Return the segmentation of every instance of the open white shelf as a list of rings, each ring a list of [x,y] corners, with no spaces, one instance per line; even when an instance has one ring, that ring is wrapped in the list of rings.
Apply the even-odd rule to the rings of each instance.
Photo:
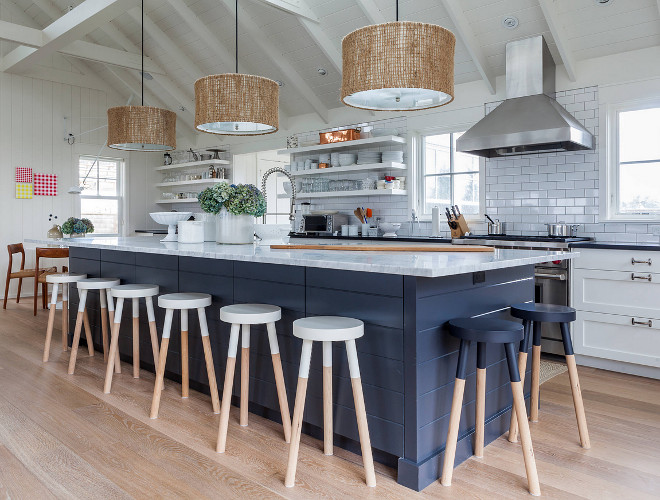
[[[230,165],[231,161],[226,160],[211,159],[213,160],[197,161],[168,165],[156,167],[154,170],[159,171],[171,170],[175,170],[184,168],[199,167],[207,167],[213,165]]]
[[[185,199],[164,199],[158,200],[157,199],[156,204],[167,204],[186,203],[194,203],[198,202],[198,198],[187,198]]]
[[[185,186],[196,185],[207,185],[220,183],[225,182],[230,182],[226,179],[222,179],[208,178],[210,179],[205,179],[185,181],[165,182],[157,183],[155,187]]]
[[[314,169],[291,172],[292,177],[324,174],[339,173],[356,172],[368,170],[407,170],[407,165],[403,163],[389,162],[384,163],[362,164],[356,164],[343,167],[331,167],[323,169]]]
[[[402,196],[407,194],[407,190],[395,189],[375,189],[373,190],[364,190],[342,191],[326,192],[304,193],[296,193],[296,198],[315,198],[338,197],[370,196],[393,195]]]
[[[406,140],[404,137],[394,136],[384,136],[380,137],[374,137],[349,141],[338,142],[326,144],[322,144],[279,150],[277,154],[292,154],[310,152],[336,150],[359,147],[365,145],[372,145],[376,144],[383,145],[406,144]]]

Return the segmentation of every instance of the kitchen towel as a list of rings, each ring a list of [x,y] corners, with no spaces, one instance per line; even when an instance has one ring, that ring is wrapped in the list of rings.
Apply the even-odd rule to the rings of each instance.
[[[29,199],[33,198],[33,187],[32,183],[16,183],[16,199]]]
[[[31,168],[23,167],[15,167],[16,175],[15,182],[20,183],[33,183],[33,172]]]
[[[34,175],[34,194],[40,196],[57,196],[57,174],[42,174],[38,173]]]

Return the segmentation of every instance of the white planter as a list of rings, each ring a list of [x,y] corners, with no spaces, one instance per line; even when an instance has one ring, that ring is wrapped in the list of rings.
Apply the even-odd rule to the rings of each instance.
[[[218,215],[216,221],[216,242],[219,244],[252,244],[254,241],[254,217],[250,215],[235,215],[228,212],[224,209]]]

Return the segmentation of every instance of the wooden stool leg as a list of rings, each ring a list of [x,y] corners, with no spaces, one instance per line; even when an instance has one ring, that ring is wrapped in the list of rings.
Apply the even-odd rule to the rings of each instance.
[[[110,335],[112,334],[112,330],[114,327],[114,320],[115,314],[114,301],[111,289],[107,289],[106,292],[108,308],[109,323],[110,331]],[[121,373],[120,357],[118,353],[115,357],[115,373]]]
[[[103,350],[104,362],[107,363],[108,355],[108,312],[107,305],[106,294],[105,290],[101,289],[99,293],[100,293],[100,307],[102,343]]]
[[[285,482],[285,487],[293,487],[295,484],[295,479],[303,418],[305,402],[313,342],[310,340],[303,340],[301,359],[299,369],[299,374],[295,400],[292,427],[291,443],[289,449],[288,461]]]
[[[485,405],[486,383],[486,344],[481,342],[477,344],[477,360],[476,383],[475,429],[475,434],[474,455],[479,458],[483,457],[485,429]]]
[[[164,385],[164,374],[166,366],[166,360],[171,330],[173,314],[173,309],[166,309],[166,313],[160,350],[153,396],[150,414],[150,418],[154,419],[158,417],[158,413],[162,390]]]
[[[212,403],[213,412],[217,414],[220,412],[220,405],[217,384],[211,347],[209,338],[209,334],[205,311],[205,308],[197,308],[202,339],[205,361]]]
[[[83,324],[83,319],[86,306],[87,290],[80,290],[79,299],[79,304],[72,345],[68,369],[68,374],[73,375],[74,373],[78,350],[80,337]]]
[[[104,386],[104,393],[109,394],[111,389],[112,380],[115,363],[115,358],[119,358],[118,347],[118,339],[120,328],[120,324],[122,316],[124,300],[123,298],[118,298],[116,306],[116,311],[114,315],[113,327],[111,333],[110,345]]]
[[[365,472],[365,477],[367,486],[372,487],[376,487],[376,480],[369,432],[361,380],[355,339],[345,341],[346,346],[350,375],[354,399],[362,455]]]
[[[323,415],[324,419],[323,423],[324,435],[324,455],[333,455],[333,400],[332,377],[332,342],[328,341],[322,342],[323,348]]]
[[[180,313],[181,315],[181,336],[180,340],[181,346],[181,367],[182,389],[182,398],[189,398],[189,360],[188,337],[188,310],[182,309]]]
[[[242,327],[242,344],[241,367],[241,378],[240,401],[240,415],[239,424],[244,427],[248,425],[249,384],[249,361],[250,339],[250,325],[243,324]]]
[[[94,351],[93,340],[87,310],[85,310],[83,314],[83,321],[87,344],[88,348],[89,356],[92,357],[94,356]]]
[[[57,300],[58,284],[54,283],[53,285],[51,301],[51,307],[49,312],[49,316],[48,320],[46,337],[43,358],[43,362],[47,362],[49,358],[50,343],[51,343],[55,315]],[[36,301],[35,303],[35,316],[36,314]]]
[[[539,496],[541,493],[529,427],[524,400],[523,389],[515,356],[515,344],[504,344],[506,354],[512,390],[514,408],[516,409],[522,448],[528,482],[529,492],[535,496]]]
[[[67,283],[63,283],[62,286],[62,348],[63,352],[66,352],[68,347],[68,292],[69,286]]]
[[[442,486],[450,486],[453,474],[453,470],[455,461],[455,456],[462,406],[465,383],[467,356],[468,357],[470,341],[461,340],[459,352],[459,356],[451,409],[445,451],[442,471],[441,482]]]
[[[156,367],[159,357],[159,353],[157,329],[154,310],[152,297],[145,297],[149,326],[152,349],[153,360]]]
[[[533,335],[534,341],[532,353],[532,368],[530,412],[530,420],[533,422],[538,422],[540,387],[540,367],[541,345],[541,332],[542,326],[541,322],[534,322],[533,327]]]
[[[270,322],[266,324],[267,329],[274,373],[283,427],[285,442],[290,443],[291,435],[291,419],[289,411],[288,400],[284,380],[275,323]]]
[[[566,364],[567,364],[573,399],[580,439],[582,448],[590,449],[590,440],[587,425],[583,401],[574,354],[568,324],[566,323],[560,323],[560,328],[562,335],[564,345]]]
[[[518,364],[521,382],[524,390],[524,384],[528,353],[531,330],[531,322],[527,320],[523,320],[524,337],[520,344],[518,359]],[[508,435],[508,441],[512,443],[517,442],[518,436],[518,430],[517,417],[515,407],[512,407],[510,423],[510,429]]]
[[[132,321],[133,367],[133,378],[140,378],[140,361],[139,338],[139,298],[132,298]]]
[[[220,416],[220,420],[216,450],[219,454],[225,452],[231,401],[233,383],[235,366],[240,328],[240,324],[232,324],[231,329],[223,390],[223,395]]]

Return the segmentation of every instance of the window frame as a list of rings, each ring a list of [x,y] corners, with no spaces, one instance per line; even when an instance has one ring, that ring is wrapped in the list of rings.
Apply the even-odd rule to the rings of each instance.
[[[429,213],[424,214],[424,196],[425,190],[424,181],[426,176],[425,171],[425,138],[428,136],[461,133],[466,131],[474,124],[456,124],[446,127],[426,128],[415,133],[412,138],[414,183],[415,187],[414,200],[413,204],[420,220],[425,221],[430,221],[433,216]],[[484,220],[485,206],[486,199],[485,158],[479,156],[479,210],[478,214],[464,214],[466,221],[480,222]],[[466,175],[477,171],[470,171],[468,172],[462,172],[443,174],[438,174],[438,176],[450,176],[450,192],[453,198],[453,177],[456,175]],[[452,140],[451,150],[452,164],[454,152]],[[444,207],[440,207],[443,214]]]
[[[99,152],[99,147],[91,144],[77,144],[75,150],[73,157],[73,164],[74,172],[73,177],[75,180],[73,184],[80,186],[82,179],[79,172],[80,168],[80,161],[82,157],[87,157],[103,159],[120,162],[118,171],[117,188],[118,196],[109,196],[97,195],[91,196],[85,195],[84,189],[81,194],[75,196],[75,207],[76,217],[81,217],[81,201],[83,198],[90,199],[118,199],[118,233],[114,234],[107,233],[91,233],[95,236],[106,237],[118,237],[125,236],[127,225],[126,214],[129,214],[126,192],[127,183],[125,179],[128,166],[129,154],[119,151],[104,147]]]
[[[619,147],[620,140],[619,117],[620,113],[655,108],[660,108],[660,98],[648,99],[627,101],[609,105],[607,107],[605,127],[607,131],[605,135],[606,139],[604,147],[601,147],[601,160],[605,167],[605,173],[601,167],[601,178],[605,181],[600,193],[600,213],[604,215],[600,222],[616,222],[637,223],[660,222],[660,211],[655,212],[623,213],[619,212],[619,196],[620,174]]]

